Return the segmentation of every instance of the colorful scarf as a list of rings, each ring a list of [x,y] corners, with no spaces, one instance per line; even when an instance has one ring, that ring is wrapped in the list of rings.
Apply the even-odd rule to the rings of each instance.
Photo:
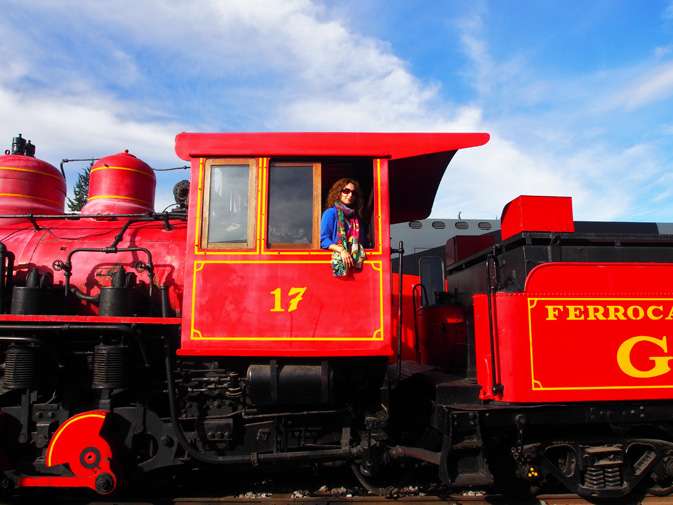
[[[360,230],[359,223],[356,212],[339,201],[335,206],[337,210],[338,217],[337,230],[338,243],[351,253],[354,261],[354,269],[361,269],[365,258],[365,252],[359,241]],[[344,265],[340,252],[333,252],[331,261],[334,277],[343,277],[347,275],[348,271]],[[350,226],[346,233],[346,224]]]

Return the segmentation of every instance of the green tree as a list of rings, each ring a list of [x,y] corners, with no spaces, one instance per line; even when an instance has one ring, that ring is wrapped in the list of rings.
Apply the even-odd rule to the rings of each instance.
[[[89,191],[89,187],[90,173],[94,163],[93,160],[89,166],[80,173],[73,189],[74,191],[74,200],[69,198],[68,199],[68,207],[70,211],[75,212],[81,211],[84,205],[87,203]]]

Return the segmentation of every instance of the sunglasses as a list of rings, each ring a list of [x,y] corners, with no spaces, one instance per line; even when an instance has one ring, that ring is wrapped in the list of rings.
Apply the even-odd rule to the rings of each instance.
[[[342,188],[342,193],[346,195],[353,194],[353,196],[355,196],[357,195],[357,191],[349,189],[350,188],[344,188],[343,190]]]

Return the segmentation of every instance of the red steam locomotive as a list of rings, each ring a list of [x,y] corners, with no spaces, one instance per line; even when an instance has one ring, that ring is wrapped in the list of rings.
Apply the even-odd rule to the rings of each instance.
[[[528,491],[559,483],[582,495],[614,498],[638,488],[665,495],[673,489],[673,431],[670,402],[673,391],[666,329],[673,317],[673,239],[660,234],[576,232],[569,198],[519,197],[503,213],[501,235],[453,236],[437,251],[404,254],[404,246],[391,247],[391,224],[423,219],[429,214],[442,175],[457,150],[486,144],[487,134],[289,133],[181,134],[176,137],[176,154],[191,163],[191,183],[175,186],[176,209],[158,214],[153,210],[155,181],[152,169],[127,152],[101,159],[91,169],[89,200],[80,214],[64,214],[65,175],[33,156],[34,148],[19,137],[0,163],[0,341],[3,373],[0,394],[0,451],[4,488],[90,488],[103,495],[138,483],[151,474],[204,466],[245,467],[350,462],[362,482],[398,462],[437,466],[439,477],[452,488],[507,485]],[[330,268],[331,253],[320,249],[320,220],[327,190],[343,177],[357,178],[364,194],[370,242],[363,269],[347,279],[334,278]]]

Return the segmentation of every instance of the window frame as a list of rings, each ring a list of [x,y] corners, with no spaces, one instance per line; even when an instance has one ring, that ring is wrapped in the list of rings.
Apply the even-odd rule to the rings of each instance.
[[[202,248],[212,250],[249,250],[254,248],[256,239],[255,230],[257,207],[258,163],[257,158],[209,158],[205,160],[202,212],[202,218],[200,234]],[[249,167],[248,190],[248,208],[246,242],[209,242],[211,181],[212,177],[212,166],[239,165]]]
[[[313,161],[270,161],[267,179],[267,185],[268,189],[267,194],[266,238],[266,247],[271,250],[320,250],[320,231],[322,212],[321,196],[322,183],[321,179],[322,167],[322,163]],[[270,199],[271,189],[270,185],[271,175],[271,170],[275,167],[284,167],[312,167],[312,202],[313,206],[312,227],[312,239],[310,243],[271,243],[269,237],[269,228],[271,220],[270,211]]]

